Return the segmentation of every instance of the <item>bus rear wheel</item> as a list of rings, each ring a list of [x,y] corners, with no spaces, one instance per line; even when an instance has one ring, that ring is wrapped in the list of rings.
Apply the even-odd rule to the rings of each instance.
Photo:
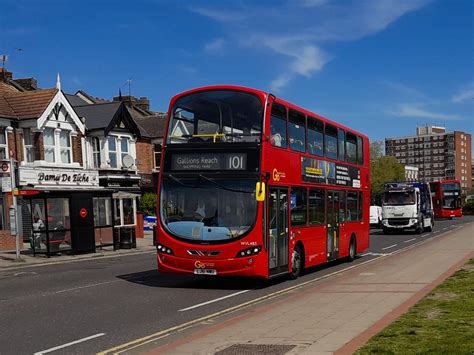
[[[353,261],[355,260],[357,252],[356,251],[356,238],[353,236],[352,235],[350,242],[349,248],[348,261],[352,262]]]
[[[292,255],[292,269],[290,273],[290,279],[295,279],[299,277],[301,273],[303,266],[303,253],[301,247],[298,245],[296,245],[293,250]]]

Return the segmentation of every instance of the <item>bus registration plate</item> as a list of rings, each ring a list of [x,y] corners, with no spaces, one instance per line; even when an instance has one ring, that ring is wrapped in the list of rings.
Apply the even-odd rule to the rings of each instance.
[[[194,274],[201,275],[217,275],[217,270],[213,269],[205,269],[202,268],[198,269],[194,269]]]

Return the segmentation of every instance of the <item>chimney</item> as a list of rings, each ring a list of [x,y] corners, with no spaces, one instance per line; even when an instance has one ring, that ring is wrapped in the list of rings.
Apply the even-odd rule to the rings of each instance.
[[[148,111],[150,107],[149,100],[147,97],[143,97],[137,98],[133,96],[125,95],[121,95],[113,97],[113,101],[116,101],[114,102],[120,101],[124,102],[130,106],[135,106],[141,109],[146,110]]]
[[[11,74],[13,73],[8,71],[4,68],[0,68],[0,80],[3,80],[5,82],[9,82],[7,81],[12,80],[13,75]]]
[[[33,78],[22,78],[20,79],[15,79],[14,81],[23,88],[28,91],[38,90],[37,84],[37,80]]]

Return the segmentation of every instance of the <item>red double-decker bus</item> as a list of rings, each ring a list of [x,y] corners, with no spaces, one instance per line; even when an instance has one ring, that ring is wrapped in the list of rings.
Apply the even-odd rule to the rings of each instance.
[[[437,218],[449,218],[460,217],[462,216],[461,199],[461,188],[460,181],[456,180],[441,180],[439,181],[431,182],[430,187],[432,196],[434,215]]]
[[[287,273],[295,279],[303,268],[341,258],[352,259],[369,246],[369,217],[370,195],[369,168],[369,142],[367,136],[262,91],[238,86],[211,86],[192,90],[176,95],[170,102],[166,137],[163,149],[159,185],[157,233],[157,250],[158,270],[164,272],[206,275],[235,275],[268,278]]]

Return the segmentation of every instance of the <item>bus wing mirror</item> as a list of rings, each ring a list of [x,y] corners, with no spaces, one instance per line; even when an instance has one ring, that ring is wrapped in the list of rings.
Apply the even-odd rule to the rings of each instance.
[[[265,200],[265,183],[260,181],[256,183],[256,195],[255,193],[256,200],[260,202]]]

